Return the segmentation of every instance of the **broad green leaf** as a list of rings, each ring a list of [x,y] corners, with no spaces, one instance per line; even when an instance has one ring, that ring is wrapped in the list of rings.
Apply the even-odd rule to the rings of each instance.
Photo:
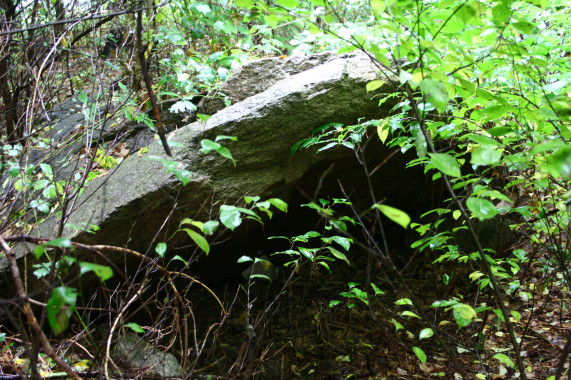
[[[407,228],[411,220],[407,213],[403,211],[393,207],[387,205],[381,204],[375,204],[372,206],[382,212],[385,216],[405,229]]]
[[[52,246],[64,248],[72,248],[72,244],[69,238],[60,237],[44,243],[43,244],[48,246]]]
[[[205,223],[204,224],[202,230],[205,234],[209,235],[213,235],[214,233],[217,229],[219,225],[219,222],[217,221],[209,221]]]
[[[404,311],[401,313],[403,316],[407,316],[416,318],[421,319],[418,315],[412,312],[407,310],[408,311]]]
[[[251,257],[247,256],[243,255],[245,256],[241,256],[237,261],[237,263],[241,263],[252,262],[254,261]]]
[[[413,351],[417,357],[418,357],[421,362],[422,363],[426,363],[427,359],[426,355],[422,349],[418,347],[414,346],[413,347]]]
[[[145,330],[138,324],[134,322],[131,322],[124,325],[127,327],[131,329],[133,331],[137,333],[145,333]]]
[[[461,175],[460,166],[455,158],[445,153],[429,153],[431,158],[430,163],[438,170],[449,176],[456,177],[460,177]]]
[[[348,251],[353,240],[349,238],[338,236],[334,236],[333,235],[332,240]]]
[[[419,340],[432,337],[434,334],[433,330],[430,328],[426,328],[422,330],[421,330],[419,334]]]
[[[267,201],[279,210],[283,212],[287,213],[288,209],[288,204],[282,200],[278,198],[272,198]]]
[[[327,247],[327,248],[331,253],[332,255],[338,259],[345,261],[348,264],[346,265],[350,265],[350,263],[348,259],[344,253],[332,247]]]
[[[571,179],[571,147],[565,147],[550,155],[547,155],[547,163],[543,167],[552,175],[556,178]]]
[[[81,276],[86,273],[92,271],[99,277],[100,281],[104,282],[109,279],[113,276],[113,270],[108,266],[101,265],[89,262],[79,262]]]
[[[490,137],[477,134],[471,134],[466,137],[469,139],[480,145],[485,146],[489,146],[496,147],[500,144],[496,140]]]
[[[51,165],[47,164],[40,164],[40,166],[41,170],[45,173],[47,177],[51,179],[53,176],[53,171]]]
[[[474,165],[496,165],[501,161],[502,153],[498,150],[494,148],[487,146],[479,147],[473,150],[471,155],[471,159],[470,163]]]
[[[254,7],[255,4],[254,1],[250,0],[235,0],[234,2],[237,7],[244,8],[249,8]]]
[[[70,319],[73,314],[76,305],[77,293],[76,289],[64,286],[60,286],[52,290],[51,296],[47,303],[46,308],[48,316],[48,321],[55,335],[58,335],[67,329],[69,325]]]
[[[493,21],[494,21],[496,25],[502,26],[510,17],[512,13],[511,9],[507,5],[500,3],[499,4],[492,8]]]
[[[374,291],[375,292],[375,296],[380,295],[384,295],[385,293],[385,292],[379,289],[374,283],[370,283],[371,287]]]
[[[237,227],[242,223],[242,219],[239,211],[236,207],[224,205],[220,207],[220,220],[224,226],[228,228],[233,231]]]
[[[166,251],[167,247],[166,243],[162,242],[160,243],[158,243],[155,249],[155,250],[160,257],[163,257]]]
[[[498,105],[496,106],[491,106],[484,108],[480,110],[480,114],[486,118],[488,120],[493,120],[498,118],[513,110],[513,107],[509,106]]]
[[[276,3],[281,6],[287,8],[295,8],[299,6],[299,4],[297,0],[275,0]]]
[[[385,143],[388,137],[390,130],[390,125],[387,123],[383,123],[377,126],[377,133],[380,139],[383,144]]]
[[[478,219],[483,220],[492,218],[498,214],[499,212],[491,202],[485,199],[471,197],[467,199],[466,204],[469,209]]]
[[[488,133],[493,136],[498,137],[507,135],[514,132],[512,128],[510,127],[504,127],[500,126],[498,127],[494,127],[488,130]]]
[[[403,325],[401,324],[393,318],[391,320],[395,327],[395,331],[397,331],[401,329],[404,329]]]
[[[506,355],[502,353],[496,353],[492,358],[497,360],[503,364],[511,368],[515,368],[515,363]]]
[[[396,301],[395,302],[396,305],[408,305],[412,306],[413,304],[411,300],[407,298],[402,298]]]
[[[190,238],[194,241],[197,246],[201,249],[208,255],[210,250],[209,244],[208,243],[206,239],[200,234],[193,230],[189,229],[182,229],[182,231],[186,232]]]
[[[367,83],[366,88],[367,92],[371,92],[376,90],[381,87],[385,84],[385,81],[379,80],[374,80],[372,81]]]
[[[464,304],[459,303],[453,306],[453,314],[455,319],[457,323],[460,328],[464,327],[471,323],[477,316],[476,312],[470,305]]]
[[[385,10],[386,8],[386,4],[387,4],[385,0],[371,0],[370,3],[371,8],[375,17],[379,18]]]
[[[535,25],[528,21],[519,21],[512,24],[515,28],[524,34],[531,34],[532,31]]]
[[[181,257],[182,256],[176,255],[177,256],[173,257],[171,261],[180,261],[184,263],[186,265],[188,265],[188,262]]]
[[[45,245],[37,245],[34,249],[35,258],[39,260],[44,254],[46,252],[46,248]]]
[[[416,135],[415,144],[416,151],[419,158],[423,158],[426,156],[427,152],[427,147],[426,140],[423,132],[422,131],[418,131]]]
[[[412,79],[412,74],[408,72],[405,70],[400,70],[399,76],[399,80],[402,85],[411,79]]]
[[[427,94],[427,98],[430,103],[435,106],[438,111],[442,113],[446,110],[447,104],[448,106],[449,97],[448,93],[444,84],[435,80],[429,79],[423,79],[419,85],[422,91]]]

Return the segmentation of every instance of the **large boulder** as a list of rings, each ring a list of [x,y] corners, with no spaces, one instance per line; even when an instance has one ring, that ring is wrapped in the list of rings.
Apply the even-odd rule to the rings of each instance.
[[[313,150],[294,155],[290,153],[292,145],[301,139],[309,137],[314,129],[330,122],[353,124],[359,120],[387,117],[391,104],[378,108],[378,93],[390,93],[396,90],[387,85],[377,91],[376,99],[366,91],[366,83],[380,77],[378,70],[364,54],[350,54],[329,59],[324,63],[296,74],[287,76],[267,89],[220,111],[206,121],[195,122],[180,129],[170,137],[174,157],[168,158],[159,144],[152,144],[145,156],[134,155],[125,160],[107,176],[97,178],[88,185],[68,220],[65,235],[79,242],[123,246],[146,253],[158,241],[167,241],[184,217],[205,221],[215,215],[220,204],[233,204],[240,201],[244,195],[258,195],[263,198],[278,197],[288,202],[300,200],[300,188],[312,194],[319,182],[323,187],[322,173],[327,172],[326,180],[338,188],[337,180],[341,180],[347,192],[358,196],[368,182],[350,149],[336,147],[316,156]],[[421,169],[405,170],[405,161],[400,154],[389,160],[373,177],[377,198],[394,205],[404,205],[410,209],[426,203],[434,194],[423,190],[426,181]],[[238,141],[222,141],[234,156],[236,164],[214,153],[204,154],[199,151],[203,139],[215,139],[217,135],[236,136]],[[192,171],[192,180],[184,187],[172,173],[167,172],[160,160],[177,161],[176,169]],[[53,236],[56,226],[55,220],[47,220],[35,232],[44,237]],[[375,162],[382,162],[390,153],[379,144],[373,151]],[[96,235],[76,227],[90,224],[100,226]],[[108,260],[121,263],[124,254],[109,253]],[[0,261],[0,270],[6,272],[6,262],[3,257]]]
[[[264,91],[281,80],[304,71],[311,69],[337,57],[334,52],[326,52],[305,57],[298,56],[279,58],[269,58],[252,61],[239,68],[227,81],[223,82],[217,90],[213,91],[203,98],[198,105],[198,112],[204,114],[212,115],[226,107],[226,103],[235,104],[251,96],[253,96]]]

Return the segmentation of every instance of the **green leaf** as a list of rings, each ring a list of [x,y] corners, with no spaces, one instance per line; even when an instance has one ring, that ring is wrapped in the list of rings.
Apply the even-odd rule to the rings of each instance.
[[[109,279],[113,276],[113,270],[108,266],[101,265],[93,263],[87,262],[79,262],[80,270],[80,274],[82,275],[88,272],[93,271],[99,278],[103,282]]]
[[[400,70],[399,76],[399,80],[401,84],[403,84],[412,79],[412,74],[408,72],[405,70]]]
[[[367,92],[371,92],[376,90],[384,85],[387,82],[380,80],[374,80],[372,81],[367,83],[366,88]]]
[[[184,265],[188,265],[188,262],[181,257],[182,256],[176,255],[177,256],[173,257],[171,261],[180,261],[184,263]]]
[[[209,221],[203,224],[202,230],[205,234],[209,235],[213,235],[214,233],[217,229],[219,225],[219,222],[217,221]]]
[[[160,257],[164,257],[164,255],[166,251],[167,247],[166,243],[162,242],[160,243],[158,243],[155,249],[155,250]]]
[[[37,245],[34,249],[35,258],[39,260],[45,253],[46,252],[46,248],[45,245]]]
[[[403,325],[401,324],[393,318],[391,320],[395,327],[395,331],[397,331],[401,329],[404,329]]]
[[[203,153],[208,153],[214,150],[224,157],[229,159],[233,161],[235,167],[236,163],[231,154],[229,150],[218,143],[214,141],[207,139],[203,139],[202,141],[201,139],[201,144],[202,148],[199,150]]]
[[[421,130],[416,134],[415,145],[416,150],[419,158],[423,158],[426,156],[427,152],[427,146],[425,137]]]
[[[413,347],[413,351],[418,358],[421,362],[422,363],[426,363],[427,359],[426,355],[422,349],[418,347],[414,346]]]
[[[491,202],[487,200],[478,198],[471,197],[467,199],[466,204],[470,210],[478,219],[483,220],[492,218],[498,214],[499,212]]]
[[[496,149],[488,146],[480,147],[473,150],[471,155],[471,159],[470,163],[476,165],[496,165],[501,161],[502,153]]]
[[[497,147],[500,144],[496,140],[490,137],[485,136],[477,134],[471,134],[466,137],[469,139],[480,145],[485,146]]]
[[[328,249],[331,253],[332,255],[338,259],[345,261],[348,264],[346,265],[350,265],[350,263],[348,259],[345,254],[338,250],[332,247],[328,247]]]
[[[542,167],[556,178],[571,179],[571,147],[565,147],[550,155],[547,155],[547,164]]]
[[[515,364],[509,357],[504,354],[500,353],[496,353],[492,358],[497,360],[503,364],[511,368],[515,368]]]
[[[493,136],[496,137],[504,136],[514,132],[512,128],[511,127],[507,127],[499,126],[498,127],[494,127],[488,130],[488,133]]]
[[[134,322],[131,322],[124,325],[127,327],[131,329],[133,331],[137,333],[145,333],[145,330],[138,324]]]
[[[254,261],[251,257],[247,256],[243,255],[245,256],[241,256],[237,261],[237,263],[241,263],[252,262]]]
[[[40,166],[41,170],[45,173],[48,178],[53,178],[53,171],[51,165],[47,164],[40,164]]]
[[[456,177],[460,177],[461,175],[460,167],[456,159],[448,154],[442,153],[428,153],[431,158],[430,162],[433,166],[440,171],[449,176]]]
[[[182,231],[186,232],[190,238],[194,241],[197,246],[201,249],[208,255],[210,251],[210,248],[208,243],[206,239],[200,234],[193,230],[189,229],[182,229]]]
[[[383,144],[385,143],[388,137],[390,130],[390,126],[388,123],[384,123],[377,126],[377,132],[380,139]]]
[[[350,248],[350,246],[353,241],[352,239],[339,236],[334,236],[333,235],[332,240],[348,251]]]
[[[477,316],[476,312],[470,305],[464,304],[459,303],[453,306],[453,315],[459,327],[460,328],[464,327],[471,323]]]
[[[52,290],[51,296],[47,303],[46,308],[48,316],[48,321],[55,335],[58,335],[67,329],[69,325],[70,319],[73,314],[76,305],[77,293],[76,289],[64,286],[60,286]]]
[[[491,120],[496,119],[500,117],[513,110],[513,107],[509,106],[498,105],[494,106],[490,106],[480,110],[480,114],[486,118],[487,120]]]
[[[414,313],[410,311],[403,311],[402,314],[403,316],[407,316],[416,318],[421,319],[419,316]]]
[[[254,1],[250,0],[235,0],[235,2],[234,2],[237,7],[244,8],[249,8],[254,7],[255,4]]]
[[[283,212],[287,213],[288,209],[288,204],[282,200],[278,198],[272,198],[267,201],[279,210]]]
[[[407,228],[411,220],[407,213],[403,211],[393,207],[387,205],[381,204],[375,204],[372,206],[382,212],[385,216],[405,229]]]
[[[413,304],[411,300],[407,298],[402,298],[396,301],[395,302],[396,305],[408,305],[412,306]]]
[[[426,328],[422,330],[421,330],[419,334],[419,340],[432,337],[434,334],[433,330],[430,328]]]
[[[428,101],[433,105],[434,105],[439,112],[443,113],[446,109],[449,100],[449,96],[445,86],[443,83],[430,79],[423,79],[419,85],[421,89],[427,96]]]
[[[295,8],[299,6],[299,4],[297,0],[275,0],[276,3],[281,6],[285,8]]]
[[[387,4],[385,0],[371,0],[370,3],[371,8],[375,17],[379,18],[385,10],[387,5],[385,4]]]
[[[71,242],[69,238],[60,237],[47,242],[43,243],[44,245],[57,247],[64,248],[71,248],[73,247]]]
[[[506,5],[501,3],[492,8],[493,21],[498,25],[502,26],[510,17],[512,13],[511,8]]]
[[[233,231],[237,227],[242,223],[242,219],[239,210],[234,206],[224,205],[220,207],[220,220],[224,226],[228,228]]]

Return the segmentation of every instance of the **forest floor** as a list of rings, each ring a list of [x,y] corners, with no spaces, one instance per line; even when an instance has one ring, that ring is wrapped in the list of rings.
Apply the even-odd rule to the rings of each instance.
[[[435,378],[450,379],[461,378],[445,348],[435,337],[418,341],[419,332],[427,326],[420,319],[402,316],[403,307],[395,305],[394,301],[402,297],[429,302],[438,298],[439,286],[429,262],[411,269],[408,286],[417,294],[400,294],[378,278],[373,278],[373,282],[387,293],[373,298],[370,307],[360,299],[342,297],[339,293],[348,291],[347,278],[358,284],[367,283],[366,262],[360,254],[354,252],[351,267],[341,262],[332,266],[332,274],[306,266],[284,287],[284,280],[271,284],[259,279],[251,286],[233,284],[216,290],[230,310],[220,328],[206,340],[202,356],[190,378],[333,379],[420,379]],[[513,320],[517,336],[525,336],[521,348],[527,379],[545,379],[554,374],[571,328],[568,309],[570,299],[538,268],[527,268],[527,283],[535,283],[537,290],[533,298],[524,302],[519,298],[508,298],[509,308],[519,312],[521,318]],[[473,379],[509,379],[518,377],[508,332],[495,313],[490,311],[480,313],[474,323],[459,329],[451,315],[440,327],[448,343],[454,342],[453,353]],[[0,324],[1,342],[0,379],[15,378],[26,371],[28,353],[23,337]],[[210,327],[220,322],[220,308],[207,291],[199,291],[192,295],[194,313],[197,318],[196,333],[202,337]],[[98,363],[90,361],[82,349],[69,349],[69,340],[53,338],[52,342],[77,370],[91,366],[93,377],[99,377]],[[495,302],[487,293],[474,291],[462,301],[473,306]],[[49,357],[41,355],[39,362],[44,377],[64,377],[50,362]],[[440,309],[426,308],[435,321],[446,320],[446,314]],[[414,346],[422,348],[428,360],[423,364],[413,352]],[[456,284],[462,295],[475,286],[468,284]],[[331,300],[342,301],[330,308]],[[493,356],[505,352],[505,357]]]

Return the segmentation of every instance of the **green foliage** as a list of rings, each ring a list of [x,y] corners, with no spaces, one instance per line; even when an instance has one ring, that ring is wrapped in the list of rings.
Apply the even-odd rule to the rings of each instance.
[[[49,324],[55,334],[58,335],[67,329],[69,325],[70,319],[73,314],[75,308],[77,297],[77,290],[73,288],[61,286],[53,289],[50,299],[48,301],[46,306]]]

